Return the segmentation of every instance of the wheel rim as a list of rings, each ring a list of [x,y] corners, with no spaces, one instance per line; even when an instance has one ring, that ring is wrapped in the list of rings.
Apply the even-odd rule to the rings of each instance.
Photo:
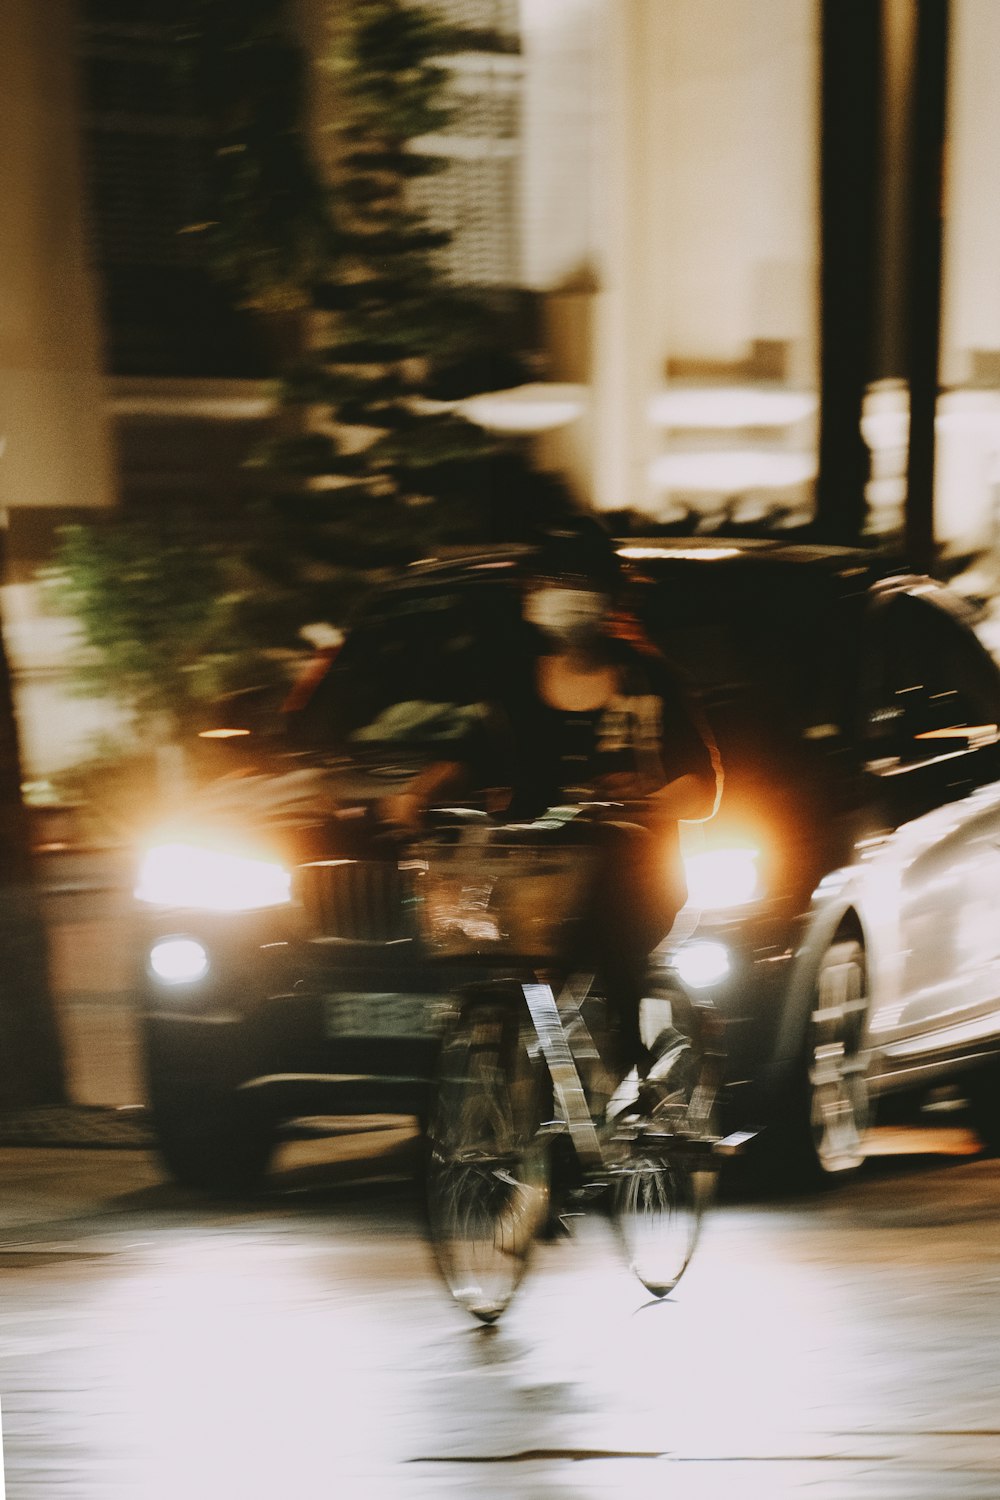
[[[616,1222],[632,1270],[650,1293],[661,1298],[675,1287],[689,1264],[697,1243],[702,1215],[714,1192],[717,1173],[706,1164],[695,1171],[684,1154],[686,1138],[714,1134],[712,1102],[698,1086],[699,1066],[695,1051],[687,1043],[674,1047],[669,1054],[669,1069],[645,1086],[645,1103],[653,1130],[675,1137],[673,1145],[659,1146],[639,1134],[618,1170],[613,1199]]]
[[[516,1031],[515,1017],[495,1010],[460,1023],[443,1054],[436,1099],[430,1123],[427,1192],[431,1234],[442,1275],[456,1301],[483,1322],[492,1322],[504,1311],[521,1280],[534,1242],[549,1210],[548,1153],[540,1132],[539,1077]]]
[[[641,1150],[619,1169],[614,1196],[615,1217],[631,1270],[653,1296],[662,1297],[676,1286],[690,1261],[696,1246],[703,1207],[712,1190],[713,1173],[692,1172],[664,1153]]]
[[[831,1174],[855,1170],[865,1159],[865,1139],[869,1115],[867,1079],[868,1058],[862,1044],[868,1001],[863,953],[856,941],[835,944],[827,953],[817,979],[816,1007],[811,1018],[809,1079],[810,1095],[810,1125],[815,1156],[822,1171]]]

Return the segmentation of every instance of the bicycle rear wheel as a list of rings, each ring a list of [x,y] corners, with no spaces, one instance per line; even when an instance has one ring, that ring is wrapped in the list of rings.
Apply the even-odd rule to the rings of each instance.
[[[549,1175],[547,1141],[540,1131],[545,1096],[543,1066],[528,1050],[533,1033],[516,1005],[492,1000],[467,1002],[443,1044],[436,1089],[428,1121],[426,1184],[430,1233],[442,1276],[456,1301],[484,1323],[493,1323],[507,1307],[523,1276],[535,1240],[549,1213]]]

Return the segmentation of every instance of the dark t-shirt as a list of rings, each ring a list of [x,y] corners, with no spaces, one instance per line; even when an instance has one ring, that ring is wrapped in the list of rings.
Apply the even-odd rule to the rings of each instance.
[[[493,679],[488,711],[464,740],[455,758],[465,762],[476,789],[507,788],[512,794],[504,815],[505,821],[524,822],[538,818],[550,807],[601,797],[603,777],[622,773],[635,782],[640,796],[649,796],[673,780],[691,774],[718,786],[718,760],[712,736],[681,680],[660,656],[611,639],[607,643],[608,662],[618,669],[619,689],[605,707],[585,712],[559,711],[539,697],[536,672],[546,644],[541,634],[525,626],[524,634],[508,645],[498,679]],[[677,828],[658,826],[656,837],[602,837],[608,855],[604,877],[598,877],[592,916],[585,921],[592,934],[609,933],[601,965],[607,970],[614,952],[619,970],[628,954],[643,956],[668,929],[686,894]]]
[[[536,668],[543,651],[539,640],[525,668],[507,687],[494,711],[494,730],[489,763],[493,784],[512,787],[511,817],[535,818],[549,806],[599,794],[602,778],[620,772],[635,778],[644,796],[689,773],[713,781],[716,773],[710,735],[679,680],[661,658],[614,641],[608,643],[609,656],[619,673],[619,690],[606,707],[586,712],[562,711],[544,702],[537,691]]]

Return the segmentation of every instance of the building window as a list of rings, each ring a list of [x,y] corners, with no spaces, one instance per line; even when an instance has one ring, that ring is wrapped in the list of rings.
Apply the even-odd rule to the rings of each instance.
[[[422,139],[419,144],[449,159],[446,169],[414,185],[414,205],[433,226],[447,231],[452,238],[440,257],[448,278],[456,284],[487,288],[516,287],[522,282],[518,225],[520,129],[522,76],[516,0],[434,0],[434,9],[443,20],[469,33],[470,48],[447,59],[450,76],[447,101],[454,113],[447,132]],[[501,45],[487,48],[486,38]]]
[[[204,260],[199,237],[183,231],[208,217],[211,154],[209,128],[177,63],[177,7],[173,0],[81,0],[77,50],[81,72],[89,240],[102,287],[105,333],[111,374],[156,376],[248,376],[268,374],[268,363],[249,315],[239,312]]]

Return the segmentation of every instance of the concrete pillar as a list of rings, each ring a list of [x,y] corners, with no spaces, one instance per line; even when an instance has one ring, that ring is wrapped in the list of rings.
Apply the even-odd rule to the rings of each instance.
[[[648,468],[653,455],[653,434],[648,421],[649,400],[663,376],[666,279],[661,229],[666,203],[662,130],[664,57],[660,39],[670,7],[666,0],[521,0],[524,89],[522,117],[522,237],[525,284],[542,293],[549,379],[588,386],[587,412],[570,426],[550,435],[540,449],[544,461],[563,469],[579,498],[602,510],[645,506],[649,498]]]
[[[587,307],[590,369],[579,359],[557,361],[559,379],[590,379],[590,419],[575,430],[577,471],[589,457],[589,490],[596,508],[658,508],[649,468],[669,439],[650,422],[650,398],[664,385],[669,361],[689,368],[688,378],[731,380],[770,345],[781,351],[783,379],[808,388],[816,377],[816,0],[768,0],[767,6],[732,0],[521,0],[529,19],[525,144],[531,283],[549,291],[550,332],[559,355],[574,348],[564,325]],[[587,109],[564,88],[558,122],[552,88],[553,66],[536,79],[537,58],[552,55],[556,16],[581,50],[574,80],[591,83]],[[566,139],[568,118],[579,123],[576,145]],[[573,234],[584,253],[574,262],[569,253]]]
[[[649,400],[662,379],[665,350],[664,306],[667,246],[658,244],[665,188],[659,137],[663,59],[659,41],[658,0],[617,0],[603,11],[606,94],[598,152],[599,290],[594,302],[593,439],[593,501],[597,509],[646,508],[650,499],[649,474],[654,435],[649,419]]]
[[[105,415],[94,274],[88,260],[84,222],[77,78],[74,57],[74,6],[71,0],[4,0],[0,7],[0,430],[0,506],[101,506],[113,501],[112,467]]]

